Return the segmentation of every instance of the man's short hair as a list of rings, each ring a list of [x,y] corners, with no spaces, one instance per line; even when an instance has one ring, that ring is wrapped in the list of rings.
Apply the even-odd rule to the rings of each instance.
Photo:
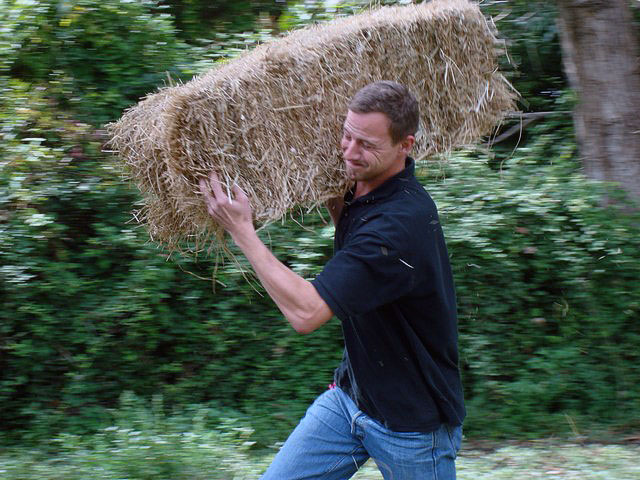
[[[394,145],[409,135],[415,135],[419,126],[419,107],[416,98],[404,85],[391,81],[378,81],[365,86],[356,93],[349,104],[348,109],[358,114],[377,112],[385,114],[390,120],[389,132]]]

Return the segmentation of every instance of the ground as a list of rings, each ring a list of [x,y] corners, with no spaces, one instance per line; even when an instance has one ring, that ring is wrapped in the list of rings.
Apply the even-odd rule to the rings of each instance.
[[[187,433],[144,436],[143,432],[127,429],[115,431],[113,426],[107,433],[117,434],[113,442],[101,443],[94,439],[89,449],[87,441],[75,436],[63,437],[62,451],[53,455],[45,449],[22,448],[0,453],[0,480],[159,480],[163,479],[216,480],[257,480],[270,462],[273,454],[250,456],[240,452],[236,443],[216,443],[211,435]],[[463,446],[457,461],[458,480],[519,480],[542,479],[585,480],[640,480],[640,436],[630,440],[607,444],[584,443],[555,440],[544,440],[525,443],[514,443],[499,447],[467,441]],[[370,461],[355,475],[354,480],[383,480],[374,463]]]
[[[640,480],[640,443],[612,445],[588,444],[555,444],[549,441],[545,441],[526,445],[514,445],[491,450],[463,447],[457,461],[458,480],[519,480],[542,479],[591,480]],[[360,480],[382,480],[381,476],[373,462],[369,461],[357,474],[353,479]]]

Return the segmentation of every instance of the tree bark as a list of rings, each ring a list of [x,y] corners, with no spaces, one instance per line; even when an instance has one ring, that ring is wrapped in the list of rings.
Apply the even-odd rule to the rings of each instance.
[[[558,23],[563,53],[563,62],[570,86],[578,93],[578,104],[574,112],[575,129],[585,173],[590,178],[617,183],[635,199],[640,201],[640,65],[638,40],[628,0],[557,0],[558,10]]]

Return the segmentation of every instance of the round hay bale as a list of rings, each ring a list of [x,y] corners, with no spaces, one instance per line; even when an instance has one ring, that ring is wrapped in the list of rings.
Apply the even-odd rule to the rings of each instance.
[[[493,30],[476,5],[465,0],[436,0],[423,4],[382,8],[303,29],[265,44],[178,87],[166,88],[140,102],[111,127],[112,141],[147,200],[145,219],[153,239],[176,249],[187,239],[197,249],[214,233],[220,242],[221,231],[207,212],[198,187],[198,180],[214,170],[229,188],[235,182],[249,195],[257,225],[264,225],[282,217],[295,206],[312,209],[328,199],[343,194],[350,185],[344,173],[339,145],[347,103],[357,90],[367,84],[384,78],[406,84],[418,98],[421,111],[421,124],[413,154],[418,160],[471,143],[490,132],[506,113],[513,109],[516,93],[497,69],[498,45]]]

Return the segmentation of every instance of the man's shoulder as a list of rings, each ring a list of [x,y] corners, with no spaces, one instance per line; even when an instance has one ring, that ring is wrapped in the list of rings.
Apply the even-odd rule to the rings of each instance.
[[[354,229],[355,235],[371,235],[386,239],[397,245],[402,245],[406,248],[414,248],[416,242],[420,243],[428,235],[433,234],[433,226],[439,226],[439,220],[436,206],[429,194],[418,183],[418,187],[408,186],[398,191],[394,194],[372,206],[366,213],[358,219]]]

